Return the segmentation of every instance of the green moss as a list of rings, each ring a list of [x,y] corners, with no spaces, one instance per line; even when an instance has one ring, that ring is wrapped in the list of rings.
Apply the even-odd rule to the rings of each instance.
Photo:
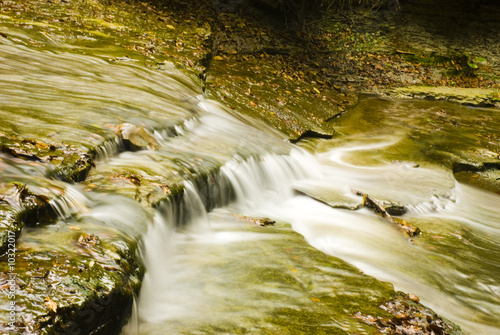
[[[11,272],[15,273],[15,281],[17,286],[15,302],[18,309],[24,311],[25,321],[18,319],[10,331],[20,333],[27,329],[40,329],[42,334],[59,334],[63,332],[107,334],[119,332],[131,309],[133,297],[138,293],[144,269],[137,257],[137,244],[129,240],[125,251],[123,242],[119,249],[112,243],[87,234],[76,233],[63,253],[53,247],[49,250],[33,250],[18,244],[20,248],[16,254],[15,271],[10,271],[4,258],[0,264],[0,273],[6,274]],[[52,237],[58,242],[59,233]],[[61,243],[55,242],[55,246]],[[7,317],[2,314],[1,318]],[[7,324],[6,320],[1,320]]]

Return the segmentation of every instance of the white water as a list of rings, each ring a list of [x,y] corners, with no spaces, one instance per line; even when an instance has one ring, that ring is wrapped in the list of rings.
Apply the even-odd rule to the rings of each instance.
[[[412,168],[401,164],[378,167],[358,167],[344,164],[338,151],[345,151],[341,148],[319,158],[324,176],[321,180],[310,180],[305,182],[345,193],[348,189],[354,188],[383,199],[389,199],[403,204],[410,203],[411,210],[404,218],[422,228],[424,236],[416,238],[414,246],[399,232],[382,219],[367,210],[352,212],[332,208],[306,197],[293,197],[257,210],[262,214],[287,221],[314,246],[327,253],[341,258],[380,280],[392,282],[396,289],[415,294],[438,313],[458,323],[470,334],[500,334],[500,294],[498,277],[500,265],[497,246],[500,239],[500,219],[498,215],[499,196],[457,183],[450,184],[450,174],[440,169]],[[486,250],[463,237],[467,233],[476,240],[486,241]],[[447,253],[442,249],[458,243],[462,246],[455,255],[452,250]],[[348,150],[365,150],[364,145]],[[442,239],[446,240],[444,244],[436,243]]]
[[[326,253],[340,258],[380,280],[391,282],[396,289],[419,296],[422,302],[458,324],[469,334],[500,334],[500,247],[500,219],[497,214],[500,196],[457,183],[447,170],[434,167],[417,167],[412,162],[370,166],[358,166],[343,159],[351,153],[376,148],[381,149],[392,143],[383,142],[370,145],[353,143],[347,148],[335,149],[316,157],[295,148],[289,155],[262,154],[256,157],[229,160],[220,171],[229,178],[237,197],[236,203],[229,208],[231,212],[254,216],[263,216],[290,223],[294,229],[305,237],[310,244]],[[192,185],[187,185],[186,202],[193,204],[186,209],[195,211],[195,229],[179,231],[175,227],[176,215],[157,215],[154,226],[150,228],[145,238],[145,261],[148,269],[138,303],[137,311],[124,334],[161,334],[167,325],[182,323],[186,324],[198,318],[223,323],[224,317],[209,314],[218,301],[205,291],[217,278],[200,278],[200,268],[211,268],[200,256],[198,248],[212,248],[229,243],[241,243],[249,238],[260,239],[264,237],[226,231],[217,215],[208,218]],[[354,211],[332,208],[307,196],[295,195],[295,188],[329,199],[339,198],[354,202],[361,200],[352,194],[352,188],[367,193],[376,198],[409,205],[405,219],[421,228],[424,233],[413,244],[396,228],[366,209]],[[225,256],[220,254],[218,262],[224,262]],[[239,283],[241,289],[245,291],[245,283]],[[206,262],[213,261],[213,254]],[[189,249],[197,250],[191,255]]]

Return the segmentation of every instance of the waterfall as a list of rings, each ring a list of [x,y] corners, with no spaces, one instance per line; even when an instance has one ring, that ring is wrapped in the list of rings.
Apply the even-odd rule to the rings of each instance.
[[[438,269],[435,257],[444,257],[444,250],[433,251],[431,234],[453,234],[456,224],[441,227],[429,225],[429,220],[459,221],[472,228],[478,220],[466,215],[461,219],[455,217],[454,212],[467,212],[455,207],[464,205],[464,198],[470,199],[476,191],[457,183],[447,183],[431,191],[425,189],[426,183],[408,183],[405,188],[414,188],[413,194],[417,195],[407,207],[406,219],[422,227],[425,235],[416,239],[416,245],[410,244],[404,236],[382,219],[366,209],[351,211],[330,207],[309,197],[297,194],[294,190],[307,186],[310,190],[327,188],[343,193],[353,188],[368,190],[380,196],[388,195],[396,199],[407,200],[406,193],[382,187],[389,173],[395,185],[407,178],[408,174],[418,173],[418,180],[448,179],[447,171],[424,168],[414,169],[391,165],[370,168],[369,178],[359,172],[363,167],[347,166],[325,158],[337,157],[335,150],[328,155],[314,156],[300,149],[293,149],[286,155],[266,153],[245,158],[235,157],[224,164],[220,170],[218,181],[227,192],[211,192],[202,190],[193,183],[185,183],[186,190],[180,206],[170,201],[162,204],[157,210],[154,223],[149,229],[144,239],[144,257],[148,270],[139,299],[137,313],[133,319],[138,320],[135,326],[130,324],[124,334],[149,334],[166,322],[175,325],[199,318],[208,320],[215,316],[197,315],[214,304],[204,293],[197,280],[192,280],[193,267],[205,266],[203,258],[193,261],[199,251],[188,252],[190,248],[206,250],[225,244],[254,238],[241,233],[220,230],[224,225],[216,213],[208,216],[206,209],[228,205],[221,213],[234,213],[237,222],[239,215],[262,216],[289,223],[312,245],[325,253],[339,257],[378,279],[394,283],[397,289],[419,295],[425,303],[446,316],[459,321],[469,329],[495,329],[479,322],[468,318],[472,310],[462,305],[459,300],[483,294],[480,288],[462,292],[464,297],[455,297],[453,293],[431,283],[441,283],[452,277],[457,283],[470,267],[480,269],[482,261],[479,253],[472,256],[471,261],[461,265],[448,257],[446,261],[452,269]],[[495,205],[485,204],[485,214],[490,212]],[[207,193],[211,198],[210,203],[219,205],[207,207]],[[484,307],[490,313],[496,313],[489,307]]]
[[[78,213],[88,213],[88,207],[91,206],[92,202],[89,198],[85,196],[81,189],[72,185],[67,185],[64,190],[64,194],[62,196],[56,197],[50,201],[50,205],[54,208],[59,218],[64,219]]]

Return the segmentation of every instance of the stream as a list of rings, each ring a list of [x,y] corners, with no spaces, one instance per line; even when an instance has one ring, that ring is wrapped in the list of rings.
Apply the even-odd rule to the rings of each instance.
[[[418,296],[423,304],[461,326],[467,334],[500,334],[500,195],[458,181],[444,161],[448,158],[472,155],[478,150],[498,152],[499,111],[428,101],[409,101],[362,97],[358,105],[336,121],[337,136],[330,140],[306,140],[295,146],[283,140],[276,131],[216,102],[203,98],[200,83],[174,67],[146,68],[131,60],[109,60],[113,50],[74,48],[58,44],[47,50],[34,48],[21,30],[5,28],[0,53],[0,133],[50,142],[65,143],[83,151],[96,150],[96,165],[83,183],[70,184],[50,177],[50,165],[7,156],[4,152],[0,157],[0,181],[4,184],[22,182],[40,193],[50,195],[59,218],[51,225],[25,228],[16,248],[33,248],[70,252],[72,246],[66,242],[77,229],[113,239],[140,239],[140,253],[147,269],[131,318],[121,334],[373,334],[375,330],[350,315],[367,301],[374,304],[395,289]],[[410,240],[403,233],[367,208],[358,208],[362,201],[352,190],[407,208],[401,218],[421,228],[422,234]],[[123,141],[115,135],[117,126],[126,123],[139,125],[152,134],[157,150],[126,151]],[[152,208],[152,190],[166,183],[184,186],[180,208],[172,199],[159,201]],[[271,218],[276,224],[260,228],[254,218]],[[141,187],[129,181],[141,177]]]
[[[256,263],[272,269],[285,261],[281,259],[293,245],[276,250],[282,242],[276,242],[284,232],[268,234],[242,227],[240,216],[267,217],[289,224],[315,248],[355,266],[370,276],[394,284],[396,289],[415,294],[438,313],[458,323],[469,334],[500,334],[499,313],[500,286],[498,280],[500,273],[499,255],[500,223],[498,216],[499,196],[455,181],[449,170],[432,164],[418,166],[413,162],[384,162],[360,164],[360,160],[374,151],[389,151],[400,139],[389,126],[385,137],[378,133],[377,138],[349,140],[348,144],[313,155],[296,148],[287,156],[264,154],[259,161],[227,162],[222,169],[236,192],[237,201],[229,207],[218,209],[209,214],[204,211],[196,192],[189,193],[195,216],[187,229],[175,230],[175,218],[162,216],[159,223],[145,237],[145,259],[149,268],[140,297],[134,327],[127,334],[196,333],[276,333],[275,322],[260,324],[274,309],[305,304],[302,290],[280,284],[269,295],[268,280],[253,282]],[[310,197],[296,194],[296,189],[346,203],[359,203],[360,199],[352,194],[352,189],[361,190],[376,197],[407,205],[408,212],[402,217],[421,228],[424,233],[412,243],[384,220],[365,209],[354,211],[331,207]],[[330,333],[333,326],[353,334],[356,326],[344,317],[333,316],[319,328],[306,333]],[[348,280],[336,278],[339,290],[353,290]],[[311,291],[321,290],[322,283],[310,278]],[[293,264],[284,265],[289,271]],[[301,306],[303,313],[309,310]]]

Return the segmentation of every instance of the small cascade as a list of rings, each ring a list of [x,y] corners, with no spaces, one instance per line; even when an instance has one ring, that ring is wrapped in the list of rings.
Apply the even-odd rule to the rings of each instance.
[[[215,174],[196,183],[184,182],[185,189],[180,199],[170,198],[164,201],[157,207],[153,225],[150,226],[144,237],[142,253],[145,265],[148,270],[145,275],[137,306],[130,322],[123,331],[123,335],[142,334],[148,333],[150,325],[180,318],[188,318],[200,307],[211,303],[202,295],[192,294],[198,290],[192,280],[188,280],[190,268],[183,261],[183,257],[189,258],[183,245],[195,241],[201,243],[221,241],[229,241],[226,233],[217,238],[209,224],[207,210],[226,205],[235,200],[237,204],[257,206],[263,201],[278,197],[284,199],[293,196],[293,183],[298,179],[311,176],[314,169],[310,155],[300,150],[295,150],[289,155],[278,155],[268,154],[261,157],[251,157],[244,160],[231,160],[222,167],[219,174]]]
[[[279,155],[267,154],[260,157],[252,157],[246,160],[240,162],[233,160],[224,165],[221,171],[230,181],[235,192],[238,204],[250,208],[255,208],[271,199],[287,199],[294,195],[293,187],[294,183],[301,179],[317,177],[320,177],[319,167],[316,161],[307,152],[296,149],[291,151],[290,155]]]
[[[54,209],[58,220],[66,222],[65,226],[77,222],[91,225],[97,231],[110,229],[125,233],[131,237],[138,238],[144,233],[150,220],[148,212],[140,206],[137,202],[130,198],[118,195],[93,193],[84,191],[82,187],[75,185],[65,184],[65,188],[60,191],[57,196],[50,200],[49,204]]]
[[[182,275],[184,266],[175,259],[176,249],[182,239],[197,236],[202,236],[209,233],[207,213],[195,186],[189,182],[185,182],[186,189],[181,199],[177,200],[171,198],[162,202],[156,211],[153,222],[144,235],[141,253],[147,271],[143,279],[141,291],[139,299],[134,302],[134,309],[129,323],[122,331],[122,335],[135,335],[140,333],[141,324],[157,323],[179,315],[190,315],[191,309],[177,303],[182,300],[189,299],[192,309],[198,304],[195,298],[182,296],[183,283],[179,279]],[[183,226],[190,229],[178,230],[179,222],[184,222]]]
[[[124,145],[122,139],[116,136],[111,140],[106,140],[103,144],[96,147],[96,155],[95,160],[98,162],[104,162],[108,161],[113,157],[114,157],[119,153],[125,150]]]
[[[207,211],[198,191],[192,183],[187,181],[184,183],[185,189],[183,200],[183,205],[184,209],[182,212],[183,217],[178,219],[173,222],[178,222],[180,221],[189,223],[184,226],[194,233],[204,233],[210,231],[210,227],[208,226],[208,222]]]
[[[84,213],[88,212],[88,209],[92,202],[90,199],[85,196],[79,187],[72,185],[67,185],[64,191],[64,194],[55,198],[50,201],[50,205],[54,208],[59,218],[64,219],[78,213]]]
[[[477,220],[464,213],[464,218],[458,218],[453,214],[459,212],[464,200],[470,201],[475,191],[457,183],[448,183],[449,174],[443,170],[390,165],[369,168],[371,176],[365,177],[355,166],[343,167],[323,161],[323,157],[315,157],[302,150],[294,149],[287,155],[266,153],[242,158],[237,156],[224,164],[218,173],[191,183],[185,183],[185,191],[180,204],[171,201],[163,203],[158,209],[158,217],[145,238],[144,256],[149,267],[153,271],[145,281],[139,300],[138,332],[130,331],[124,334],[147,334],[154,325],[194,316],[197,309],[210,304],[189,279],[190,271],[183,259],[187,248],[202,245],[208,241],[215,242],[221,233],[215,233],[208,223],[207,210],[226,205],[233,201],[230,211],[239,214],[263,216],[290,223],[309,243],[325,253],[338,257],[358,267],[363,271],[379,279],[393,283],[399,289],[419,295],[428,305],[454,320],[460,319],[468,329],[477,329],[481,322],[492,323],[491,318],[482,316],[485,322],[466,317],[472,308],[461,305],[461,300],[478,300],[484,293],[480,287],[467,290],[448,290],[434,284],[453,278],[453,282],[460,283],[469,268],[483,274],[481,249],[469,249],[470,261],[462,260],[459,264],[450,257],[441,244],[435,244],[444,236],[456,236],[461,240],[472,238],[488,244],[490,250],[495,248],[491,243],[475,235],[465,238],[467,230],[459,234],[455,231],[461,223],[473,228]],[[296,195],[294,191],[296,185],[304,184],[325,186],[343,193],[349,184],[381,195],[388,194],[397,202],[399,197],[403,203],[407,198],[405,193],[384,188],[388,174],[395,186],[416,173],[419,180],[406,185],[417,195],[407,207],[408,211],[404,218],[420,227],[425,233],[416,239],[416,245],[409,244],[402,234],[373,213],[365,209],[354,211],[332,208],[309,197]],[[445,180],[433,195],[428,189],[426,180]],[[446,257],[447,268],[438,267],[437,257]],[[491,212],[492,204],[484,204],[485,213]],[[447,223],[442,226],[432,224],[436,219]],[[185,296],[189,296],[189,301],[178,304]],[[490,313],[494,313],[489,306],[482,306]],[[234,237],[226,237],[225,241],[234,241]],[[446,242],[449,248],[453,248],[453,242]],[[453,310],[447,310],[444,305],[453,306]],[[490,279],[484,278],[482,282],[488,283]]]

